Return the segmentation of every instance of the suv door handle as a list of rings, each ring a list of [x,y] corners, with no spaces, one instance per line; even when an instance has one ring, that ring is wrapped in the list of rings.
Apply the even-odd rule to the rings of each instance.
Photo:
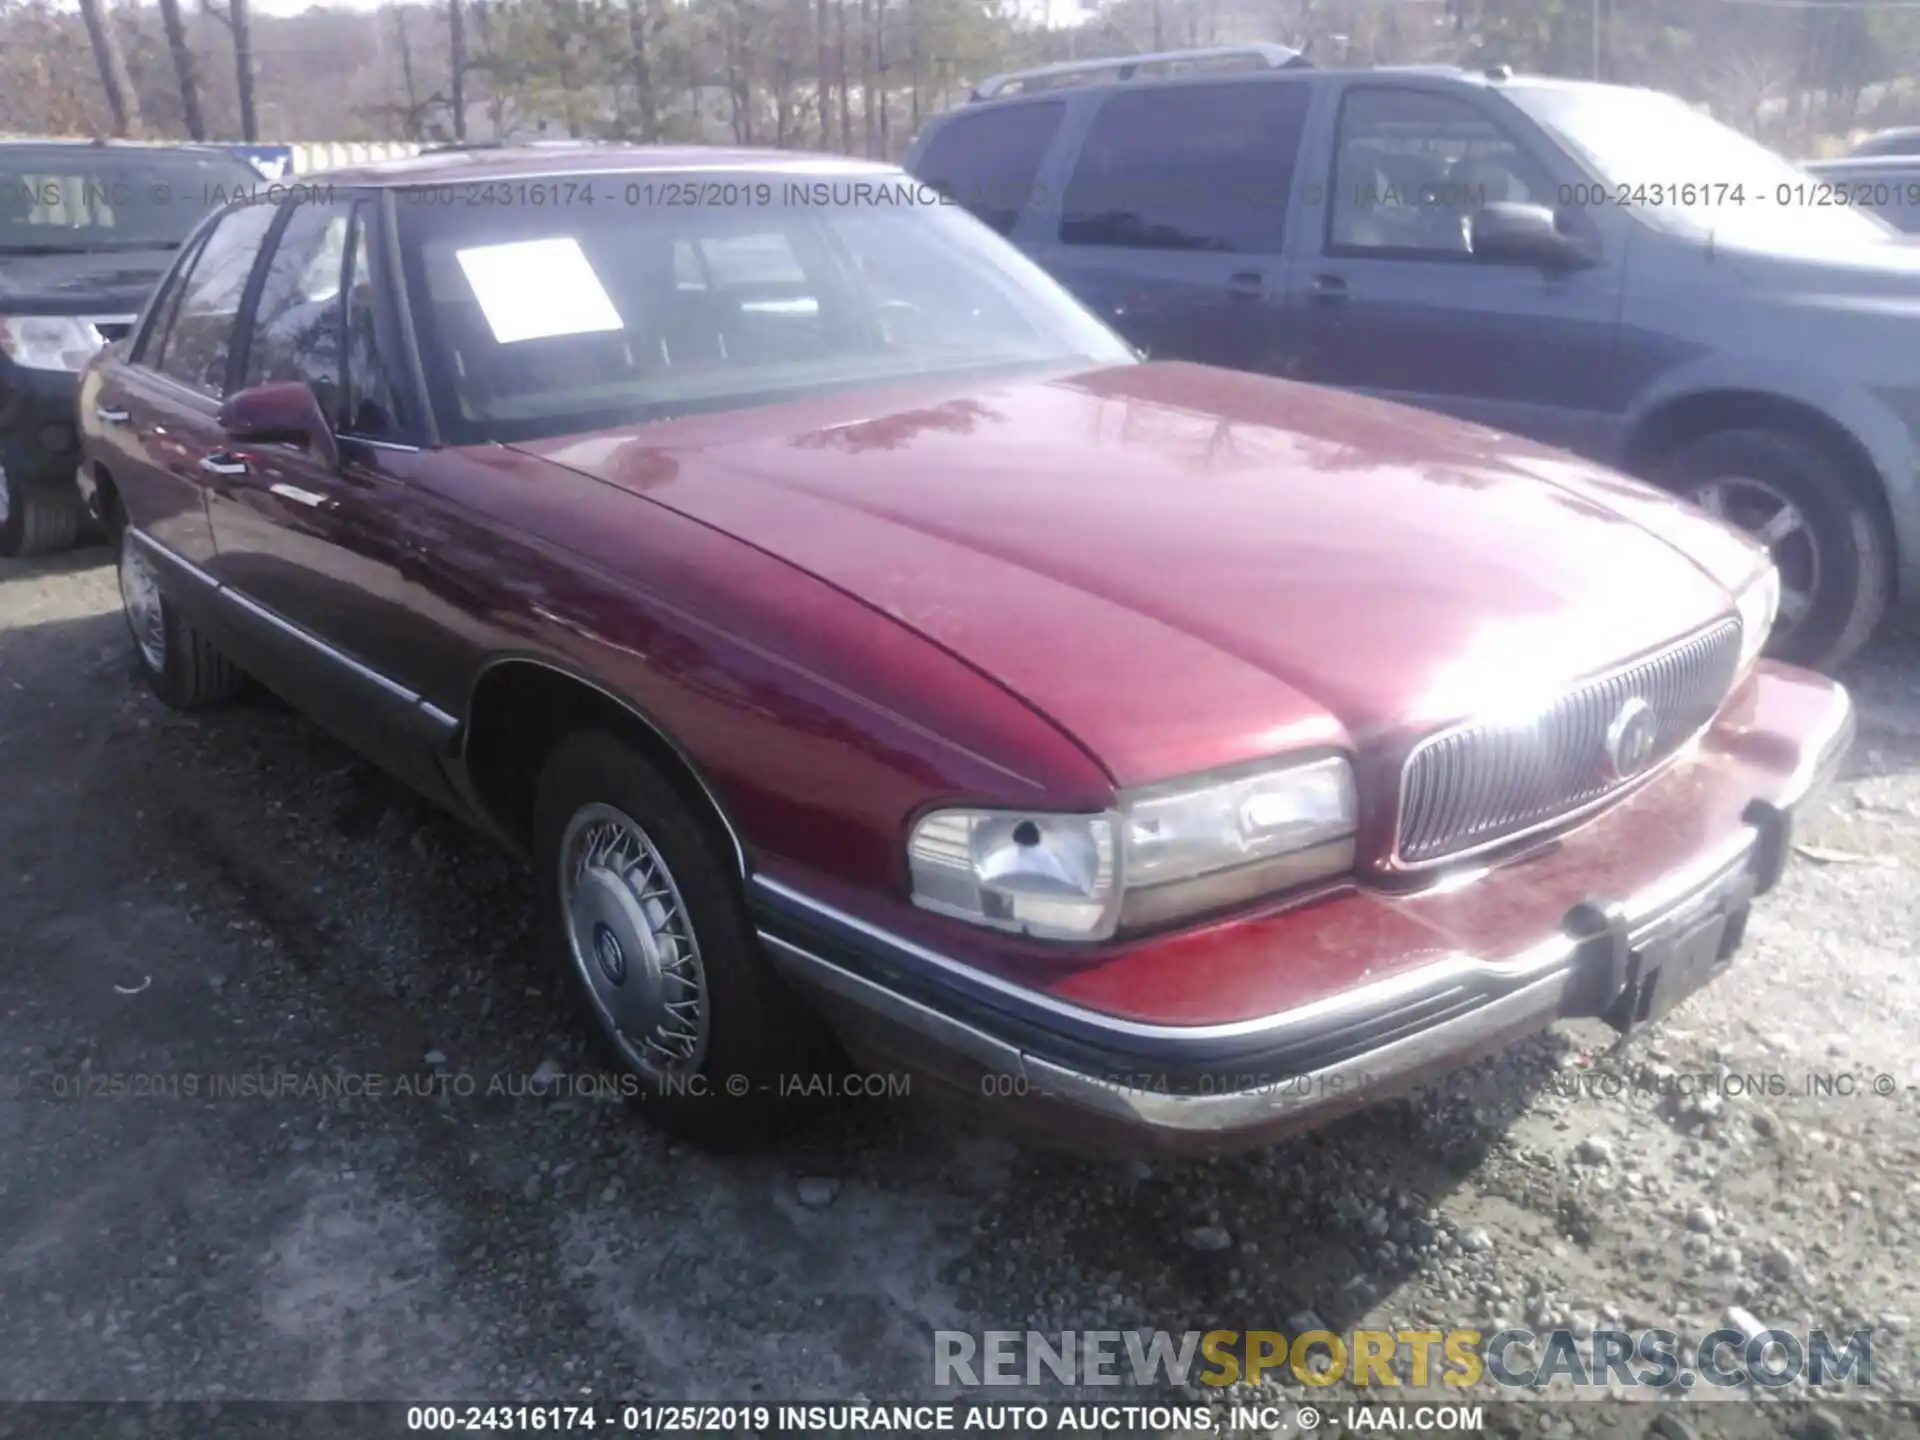
[[[103,424],[125,424],[131,419],[131,412],[125,408],[108,407],[103,405],[96,405],[94,412],[97,421]]]
[[[1266,286],[1266,275],[1259,271],[1239,271],[1228,276],[1228,289],[1232,294],[1258,297],[1264,293]]]
[[[212,475],[226,477],[236,477],[248,474],[251,467],[246,460],[232,456],[227,452],[218,451],[199,459],[198,466],[202,471]]]
[[[1310,287],[1310,292],[1314,301],[1325,304],[1335,304],[1343,302],[1348,298],[1348,287],[1344,278],[1336,274],[1324,273],[1314,277]]]

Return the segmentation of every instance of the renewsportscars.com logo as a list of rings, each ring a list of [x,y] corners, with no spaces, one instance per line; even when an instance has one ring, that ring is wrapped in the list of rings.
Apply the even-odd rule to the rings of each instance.
[[[1343,1382],[1355,1387],[1489,1386],[1507,1392],[1555,1387],[1701,1390],[1730,1389],[1749,1384],[1772,1390],[1797,1383],[1817,1388],[1863,1389],[1872,1386],[1872,1334],[1727,1327],[1690,1343],[1673,1331],[1597,1329],[1583,1336],[1568,1329],[1447,1330],[1251,1331],[935,1331],[933,1379],[936,1386],[1036,1386],[1050,1382],[1072,1386],[1290,1384],[1324,1387]]]

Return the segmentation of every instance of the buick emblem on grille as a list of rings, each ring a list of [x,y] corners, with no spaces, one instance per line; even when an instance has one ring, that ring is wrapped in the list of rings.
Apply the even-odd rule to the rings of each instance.
[[[1624,782],[1644,770],[1652,758],[1658,738],[1658,719],[1651,707],[1642,698],[1634,697],[1625,702],[1609,726],[1605,741],[1605,754],[1613,778]]]

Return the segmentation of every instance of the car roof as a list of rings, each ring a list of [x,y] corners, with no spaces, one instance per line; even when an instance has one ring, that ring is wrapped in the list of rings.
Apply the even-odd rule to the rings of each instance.
[[[1546,91],[1646,90],[1640,87],[1566,77],[1516,72],[1504,65],[1469,68],[1446,64],[1414,64],[1378,66],[1320,67],[1307,64],[1295,66],[1272,65],[1267,68],[1219,69],[1119,78],[1090,79],[1082,83],[1007,90],[979,96],[928,119],[921,133],[923,137],[954,119],[992,107],[1068,97],[1072,95],[1234,83],[1252,80],[1305,84],[1370,77],[1443,80],[1491,90],[1518,88]],[[1029,76],[1041,77],[1063,65],[993,77],[1002,82]],[[1115,57],[1106,61],[1085,63],[1085,69],[1125,64],[1127,57]]]
[[[190,153],[240,159],[219,145],[185,142],[173,143],[63,137],[0,137],[0,150],[45,149],[76,149],[136,154],[155,153]]]
[[[300,177],[304,183],[324,178],[330,184],[388,188],[613,173],[711,171],[769,172],[798,179],[820,176],[902,176],[898,166],[838,156],[755,148],[708,146],[607,145],[507,146],[425,152],[412,157],[370,163]]]

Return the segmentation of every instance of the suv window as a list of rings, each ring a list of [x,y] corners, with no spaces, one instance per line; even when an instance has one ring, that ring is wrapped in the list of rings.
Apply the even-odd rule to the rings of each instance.
[[[1551,178],[1486,112],[1461,97],[1403,88],[1363,85],[1345,95],[1338,120],[1328,250],[1388,252],[1416,256],[1470,257],[1468,222],[1473,212],[1487,203],[1507,201],[1554,205]]]
[[[231,211],[217,222],[180,289],[179,299],[165,333],[157,336],[155,367],[183,383],[219,398],[224,392],[235,322],[253,265],[277,210],[270,204],[252,204]]]
[[[1154,88],[1113,94],[1099,109],[1065,192],[1060,237],[1065,244],[1273,254],[1281,249],[1286,208],[1312,91],[1298,81],[1258,81]]]
[[[1022,207],[1035,197],[1035,184],[1041,162],[1065,115],[1065,102],[1056,100],[991,107],[950,120],[933,134],[914,168],[917,177],[947,195],[1002,235],[1011,233]]]
[[[180,294],[197,261],[206,239],[205,234],[191,238],[186,250],[173,265],[151,298],[144,327],[138,331],[129,355],[132,364],[153,366],[162,345]]]
[[[380,337],[373,244],[372,203],[363,200],[354,206],[347,263],[345,396],[342,430],[346,433],[373,439],[399,439],[408,424]]]
[[[243,386],[302,380],[313,388],[326,414],[336,421],[340,389],[342,322],[342,278],[348,223],[347,206],[310,202],[294,205],[267,262],[253,315],[245,356]]]

